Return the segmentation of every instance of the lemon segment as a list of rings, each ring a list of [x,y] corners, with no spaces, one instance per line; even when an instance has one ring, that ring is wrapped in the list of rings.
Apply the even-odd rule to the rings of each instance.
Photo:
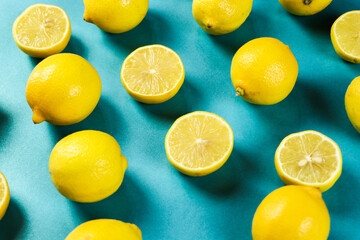
[[[34,57],[44,58],[53,54],[61,52],[69,42],[71,34],[71,28],[70,21],[65,11],[59,7],[53,5],[41,4],[36,4],[27,8],[15,21],[13,25],[13,36],[16,43],[21,50],[27,54]]]
[[[234,139],[232,130],[227,122],[216,114],[205,112],[192,112],[194,113],[187,114],[176,120],[166,135],[165,145],[167,156],[170,162],[176,169],[185,174],[192,176],[203,176],[212,173],[221,167],[227,160],[232,152]]]
[[[10,193],[8,184],[6,179],[4,175],[0,172],[0,220],[2,219],[6,212],[10,201]]]
[[[166,101],[176,95],[184,82],[185,72],[183,64],[180,58],[173,50],[161,45],[151,45],[139,48],[129,55],[125,60],[122,66],[121,77],[122,82],[127,92],[135,99],[141,102],[151,104],[161,103]]]
[[[354,63],[360,63],[360,10],[356,11],[351,11],[344,14],[339,17],[334,23],[331,29],[331,40],[333,44],[335,50],[340,57],[349,62]]]
[[[324,192],[333,186],[341,174],[342,168],[342,158],[340,149],[336,143],[325,135],[315,131],[306,131],[298,133],[292,134],[285,138],[280,144],[275,155],[275,163],[276,169],[281,179],[287,184],[296,184],[315,187]]]

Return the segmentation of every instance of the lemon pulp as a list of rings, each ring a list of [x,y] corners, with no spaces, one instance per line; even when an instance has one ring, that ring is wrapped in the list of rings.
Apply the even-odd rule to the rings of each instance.
[[[0,220],[2,219],[8,207],[10,199],[10,193],[8,184],[6,179],[4,175],[0,172]]]
[[[323,134],[313,131],[307,131],[293,134],[285,138],[281,143],[276,152],[275,160],[276,168],[280,176],[285,183],[306,185],[320,188],[323,191],[328,190],[335,182],[339,177],[341,173],[342,163],[342,158],[340,150],[337,144],[332,140]]]
[[[68,17],[64,10],[56,6],[44,4],[35,4],[26,9],[15,21],[13,27],[13,36],[18,46],[26,53],[35,57],[45,57],[62,51],[66,46],[70,38],[71,31],[70,22]]]
[[[138,101],[146,103],[161,103],[173,97],[179,90],[183,83],[185,74],[183,63],[178,55],[172,50],[164,46],[158,45],[152,45],[140,48],[136,50],[127,57],[123,64],[121,74],[122,83],[129,94]]]
[[[174,167],[185,174],[192,176],[201,176],[206,175],[220,168],[226,161],[232,152],[233,146],[233,133],[231,127],[222,118],[215,114],[206,112],[193,112],[182,117],[175,121],[175,122],[168,132],[166,138],[165,143],[167,155],[170,162]]]
[[[360,63],[360,11],[351,11],[344,14],[337,19],[333,25],[331,31],[331,39],[335,49],[339,56],[345,60],[354,63]]]

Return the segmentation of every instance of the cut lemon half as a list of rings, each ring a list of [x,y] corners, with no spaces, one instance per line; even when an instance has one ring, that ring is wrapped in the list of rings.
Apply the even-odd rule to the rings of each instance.
[[[275,164],[278,174],[285,184],[295,184],[315,187],[324,192],[333,186],[338,178],[340,177],[342,169],[342,159],[341,152],[337,144],[333,140],[318,132],[314,131],[303,131],[305,132],[295,133],[288,136],[282,141],[277,149],[275,156]]]
[[[355,11],[351,11],[344,14],[339,17],[334,23],[331,29],[331,40],[336,51],[339,56],[345,60],[354,63],[360,63],[360,10]]]
[[[219,169],[227,160],[232,152],[234,139],[233,132],[231,128],[227,122],[216,114],[205,112],[194,112],[183,116],[176,120],[166,135],[165,145],[167,156],[171,164],[178,170],[186,175],[195,176],[202,176],[207,175]]]
[[[122,82],[127,92],[135,99],[141,102],[151,104],[161,103],[166,101],[176,95],[184,82],[185,72],[183,64],[180,58],[173,50],[161,45],[151,45],[139,48],[130,54],[125,60],[122,66],[121,77]]]
[[[42,58],[61,52],[67,45],[70,39],[71,33],[71,28],[69,18],[63,9],[57,6],[44,4],[36,4],[27,8],[15,21],[13,25],[13,36],[16,43],[21,50],[30,56]]]
[[[0,220],[2,219],[5,214],[9,204],[10,198],[10,193],[7,181],[4,175],[0,172]]]

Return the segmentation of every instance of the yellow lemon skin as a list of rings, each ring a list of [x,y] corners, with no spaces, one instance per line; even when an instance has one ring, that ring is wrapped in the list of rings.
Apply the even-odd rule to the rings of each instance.
[[[332,1],[333,0],[279,0],[280,4],[289,12],[295,15],[302,16],[306,16],[313,15],[325,9]]]
[[[40,58],[44,58],[54,54],[59,53],[64,50],[70,40],[71,34],[71,26],[69,18],[65,11],[61,8],[57,6],[46,4],[34,4],[26,9],[14,22],[12,31],[15,42],[20,49],[25,53],[33,57]],[[43,47],[45,46],[40,46],[34,47],[23,43],[26,42],[36,42],[35,38],[39,43],[44,42],[44,38],[53,40],[56,33],[62,35],[62,38],[58,41],[52,43],[51,46]],[[52,34],[47,33],[46,30],[50,31],[49,30],[46,25],[50,23],[52,25],[54,21],[58,23],[62,22],[66,30],[54,29],[52,30]],[[61,20],[55,18],[52,14],[48,14],[47,17],[42,17],[38,16],[33,12],[39,13],[43,11],[44,16],[49,12],[57,11],[62,13],[63,18],[65,18],[65,23]],[[24,28],[28,28],[28,35],[27,33],[25,39],[19,39],[19,35],[18,32],[24,31]],[[25,19],[32,15],[32,16],[36,16],[32,21],[27,22]],[[43,9],[47,8],[52,9],[47,12]],[[40,34],[39,31],[43,31]],[[28,24],[30,22],[33,24]],[[56,27],[61,27],[57,25]],[[50,37],[47,35],[52,35]]]
[[[300,186],[290,185],[278,189],[269,194],[261,203],[258,207],[254,216],[252,226],[252,232],[253,240],[326,240],[328,237],[330,229],[330,217],[326,206],[321,196],[321,192],[316,188]]]
[[[253,0],[194,0],[192,7],[193,16],[202,29],[208,33],[214,35],[221,35],[229,33],[234,31],[240,27],[250,14],[252,7]]]
[[[7,210],[10,200],[10,192],[9,188],[8,183],[4,175],[0,172],[1,184],[0,188],[1,192],[0,193],[1,197],[0,202],[0,220],[3,218]]]
[[[71,134],[59,141],[52,150],[49,162],[49,170],[53,184],[61,194],[71,200],[79,202],[97,202],[113,194],[120,186],[123,180],[125,171],[127,167],[127,160],[121,153],[120,147],[116,140],[111,136],[103,132],[90,130],[86,130]]]
[[[148,10],[149,1],[147,0],[84,0],[85,10],[83,17],[85,21],[92,23],[96,25],[102,30],[106,32],[113,33],[121,33],[126,32],[136,27],[145,17]]]
[[[231,78],[238,95],[243,97],[247,101],[254,104],[265,105],[270,105],[278,103],[287,97],[292,90],[296,82],[298,74],[298,64],[289,47],[277,39],[264,37],[252,40],[244,45],[238,50],[233,58],[231,68]]]
[[[136,225],[116,220],[108,219],[99,219],[95,220],[89,221],[82,224],[77,227],[67,236],[65,240],[141,240],[142,238],[141,231]]]
[[[78,55],[66,53],[61,53],[50,56],[39,63],[32,72],[28,80],[26,88],[26,98],[29,105],[33,111],[33,122],[37,124],[46,121],[55,125],[70,125],[81,121],[87,117],[95,108],[100,98],[101,92],[101,80],[95,68],[87,61]]]
[[[360,76],[359,76],[352,81],[348,88],[346,92],[345,99],[345,106],[348,117],[355,129],[360,133]]]

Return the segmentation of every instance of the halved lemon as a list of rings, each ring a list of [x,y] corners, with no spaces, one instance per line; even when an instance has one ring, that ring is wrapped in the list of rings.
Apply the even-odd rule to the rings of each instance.
[[[176,169],[185,174],[191,176],[202,176],[207,175],[219,169],[227,160],[232,152],[234,139],[233,132],[228,123],[223,119],[217,115],[212,113],[199,111],[185,115],[176,120],[166,135],[165,145],[167,156],[170,162]]]
[[[141,102],[151,104],[161,103],[166,101],[176,95],[184,82],[185,72],[183,64],[180,58],[173,50],[161,45],[151,45],[143,47],[137,49],[126,58],[122,66],[121,77],[122,82],[127,92],[135,99]]]
[[[15,21],[13,25],[13,36],[16,43],[21,50],[32,57],[44,58],[53,54],[61,52],[67,45],[70,39],[71,33],[71,27],[69,19],[67,15],[63,9],[57,6],[45,4],[36,4],[27,8]]]
[[[0,220],[2,219],[5,214],[9,204],[10,198],[10,193],[8,184],[6,179],[4,175],[0,172]]]
[[[342,168],[342,157],[340,149],[334,141],[328,137],[316,131],[303,131],[305,132],[295,133],[288,136],[282,141],[276,151],[275,158],[275,163],[276,169],[280,177],[285,184],[295,184],[315,187],[324,192],[333,186],[341,174]]]
[[[331,40],[336,51],[339,56],[345,60],[354,63],[360,63],[360,9],[355,11],[351,11],[344,14],[339,17],[334,23],[331,29]]]

